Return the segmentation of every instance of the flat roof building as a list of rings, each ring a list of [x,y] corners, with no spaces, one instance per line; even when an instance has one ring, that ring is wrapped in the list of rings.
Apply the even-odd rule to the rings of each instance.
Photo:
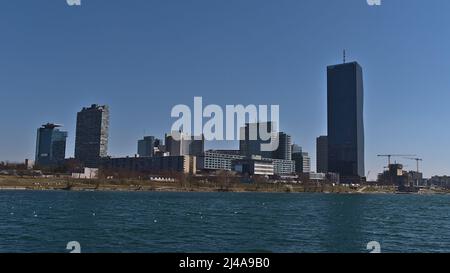
[[[68,134],[67,132],[56,129],[62,125],[47,123],[37,130],[36,151],[35,160],[35,164],[39,166],[55,166],[61,162],[65,159],[66,141]]]
[[[109,133],[109,107],[105,105],[101,106],[94,104],[89,107],[84,107],[77,115],[75,149],[75,158],[85,165],[85,167],[93,168],[97,167],[101,158],[107,156]]]
[[[341,177],[364,177],[364,134],[363,111],[363,97],[364,93],[363,86],[363,74],[361,66],[356,62],[328,66],[327,71],[328,133],[328,172],[338,173]]]

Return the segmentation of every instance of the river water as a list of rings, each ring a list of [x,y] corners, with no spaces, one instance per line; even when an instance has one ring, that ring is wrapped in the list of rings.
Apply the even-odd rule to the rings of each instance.
[[[28,191],[0,191],[0,252],[68,252],[65,245],[72,240],[80,243],[82,252],[284,252],[292,253],[307,252],[367,252],[367,242],[376,241],[380,243],[382,252],[450,252],[450,195],[420,195],[356,194],[350,195],[328,194],[231,193],[104,192]]]

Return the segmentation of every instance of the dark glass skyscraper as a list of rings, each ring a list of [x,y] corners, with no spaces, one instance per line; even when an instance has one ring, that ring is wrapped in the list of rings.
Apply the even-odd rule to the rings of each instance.
[[[291,136],[283,132],[279,132],[278,134],[277,132],[278,140],[278,147],[274,152],[273,150],[272,158],[277,159],[288,160],[292,160],[292,143]]]
[[[328,137],[326,136],[321,136],[316,139],[316,168],[318,173],[328,173]]]
[[[356,62],[337,65],[327,67],[327,85],[328,93],[327,97],[328,105],[328,171],[339,174],[343,177],[364,177],[364,134],[363,111],[363,74],[361,66]]]
[[[61,126],[55,124],[47,123],[37,130],[36,153],[35,159],[36,165],[41,166],[54,166],[56,165],[65,159],[66,142],[67,136],[67,132],[61,131],[56,128]]]
[[[75,158],[77,159],[87,167],[91,167],[93,168],[98,167],[100,158],[107,157],[109,121],[109,110],[108,106],[100,106],[95,104],[90,107],[84,108],[77,114],[76,136],[75,145]]]

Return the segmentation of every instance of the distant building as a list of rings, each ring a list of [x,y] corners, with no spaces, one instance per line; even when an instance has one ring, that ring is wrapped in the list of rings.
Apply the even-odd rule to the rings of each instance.
[[[271,159],[272,162],[274,166],[274,174],[277,175],[283,176],[286,175],[290,175],[295,174],[296,171],[295,166],[295,162],[291,160],[277,159]],[[265,159],[268,160],[270,159]]]
[[[310,158],[308,153],[304,152],[302,153],[303,163],[303,173],[311,173],[311,158]]]
[[[217,153],[221,154],[234,155],[241,155],[241,154],[239,150],[209,150],[214,152]]]
[[[159,151],[160,141],[161,140],[159,140],[153,136],[145,136],[142,140],[138,140],[138,155],[141,157],[151,157],[155,156],[155,152]]]
[[[98,172],[99,172],[98,168],[84,168],[83,173],[72,173],[72,178],[77,179],[97,179],[98,177]]]
[[[249,123],[245,124],[245,127],[240,128],[240,138],[239,147],[241,155],[246,157],[250,157],[256,155],[261,156],[265,158],[273,158],[273,152],[279,147],[267,147],[263,152],[262,145],[269,146],[271,142],[273,135],[272,131],[275,131],[275,124],[272,122],[260,122],[258,123]]]
[[[341,177],[358,178],[365,177],[364,166],[364,134],[363,111],[363,74],[361,66],[356,62],[333,65],[327,68],[327,85],[328,95],[327,94],[328,107],[328,172],[338,173]]]
[[[255,175],[270,176],[274,175],[274,166],[272,161],[271,160],[263,159],[259,156],[255,156],[252,158],[241,159],[233,161],[233,171],[240,173],[251,175]]]
[[[197,167],[199,170],[210,171],[223,170],[232,171],[232,162],[235,160],[240,160],[246,158],[238,154],[232,153],[226,153],[226,151],[207,151],[197,158]]]
[[[295,163],[295,169],[297,173],[310,173],[311,171],[311,160],[308,153],[304,152],[299,152],[301,153],[295,152],[297,153],[292,154],[292,159]]]
[[[229,171],[233,170],[233,162],[248,159],[248,157],[243,156],[235,153],[236,152],[227,153],[224,151],[217,151],[211,150],[204,153],[204,154],[197,158],[197,169],[205,171],[225,170]],[[289,175],[295,173],[295,165],[294,161],[290,160],[275,159],[269,158],[263,158],[259,156],[262,160],[267,162],[271,162],[273,166],[273,171],[275,175]],[[249,158],[255,158],[254,156]]]
[[[396,186],[400,189],[402,189],[408,187],[414,187],[414,181],[412,176],[402,168],[405,167],[401,164],[395,163],[396,164],[391,164],[389,165],[387,170],[380,174],[379,173],[377,181],[379,184],[386,185],[391,185]]]
[[[326,179],[326,175],[323,173],[316,173],[310,172],[309,175],[309,179],[313,181],[322,181]]]
[[[328,141],[327,136],[321,136],[316,139],[316,169],[318,173],[328,173]]]
[[[75,158],[81,162],[87,167],[93,168],[97,167],[101,158],[107,156],[109,132],[109,110],[108,106],[101,106],[93,104],[91,107],[83,108],[77,115],[75,150]]]
[[[196,172],[196,157],[187,155],[183,156],[152,157],[134,157],[112,158],[106,158],[102,159],[102,167],[105,172],[111,171],[115,171],[119,172],[122,171],[134,173],[144,173],[151,174],[165,172],[171,172],[195,174]]]
[[[292,143],[291,136],[283,132],[279,132],[278,134],[277,132],[278,140],[278,148],[274,151],[273,152],[271,158],[277,159],[288,160],[292,160]]]
[[[428,182],[430,186],[435,186],[450,189],[450,176],[434,176],[430,178]]]
[[[33,160],[25,159],[24,166],[25,164],[26,169],[30,170],[33,169],[34,165],[35,165],[35,161]]]
[[[171,156],[179,156],[184,155],[199,156],[203,154],[204,150],[204,135],[198,136],[191,136],[188,134],[181,132],[173,132],[170,134],[166,134],[165,139],[165,148],[167,153],[168,151]]]
[[[291,150],[291,154],[300,153],[302,153],[302,147],[296,144],[293,144]]]
[[[61,126],[55,124],[47,123],[37,130],[36,151],[35,160],[35,164],[39,166],[54,166],[58,164],[65,159],[66,142],[67,136],[67,132],[56,129]]]

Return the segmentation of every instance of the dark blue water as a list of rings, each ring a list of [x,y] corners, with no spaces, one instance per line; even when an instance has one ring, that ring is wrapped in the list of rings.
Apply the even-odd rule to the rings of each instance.
[[[83,252],[367,252],[366,247],[369,241],[379,241],[383,252],[450,252],[450,196],[425,195],[346,195],[300,194],[230,193],[165,193],[143,192],[66,192],[2,191],[0,195],[0,252],[67,252],[66,245],[69,241],[79,241]]]

